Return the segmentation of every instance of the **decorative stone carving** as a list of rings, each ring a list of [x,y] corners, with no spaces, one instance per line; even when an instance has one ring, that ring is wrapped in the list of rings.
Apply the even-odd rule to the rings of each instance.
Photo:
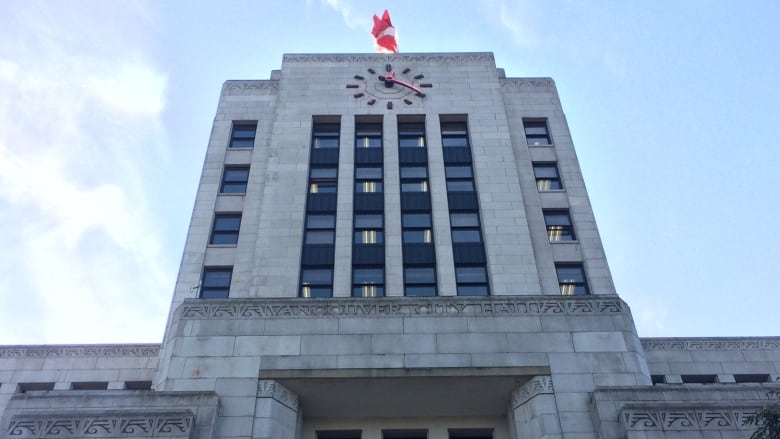
[[[508,90],[516,89],[539,88],[554,88],[554,81],[549,78],[504,78],[500,80],[500,84],[503,89],[510,89]]]
[[[9,346],[0,346],[0,358],[41,358],[64,357],[155,357],[159,356],[160,344],[129,344],[127,345],[47,345]]]
[[[685,351],[736,350],[751,350],[780,349],[780,337],[758,337],[754,338],[642,338],[641,343],[644,350],[679,350]]]
[[[516,408],[524,404],[539,394],[554,394],[553,382],[551,376],[534,376],[520,387],[512,393],[512,407]]]
[[[299,408],[299,403],[297,395],[292,392],[281,384],[274,380],[258,380],[257,395],[258,398],[272,398],[284,405],[297,412]]]
[[[306,299],[234,299],[205,301],[197,299],[186,299],[180,310],[183,319],[227,319],[337,317],[346,316],[430,316],[531,315],[589,315],[622,314],[627,307],[618,297],[582,297],[578,299],[549,296],[515,296],[466,299],[461,298],[453,299],[441,297],[427,300],[421,299],[409,300],[405,298],[387,298],[369,301],[361,299],[339,298],[310,300]]]
[[[278,81],[274,80],[235,80],[231,81],[227,81],[225,85],[225,89],[228,95],[240,95],[263,94],[269,94],[275,92],[279,87]]]
[[[731,407],[724,407],[701,409],[686,407],[664,408],[630,408],[621,410],[621,422],[627,431],[688,431],[711,430],[750,430],[756,427],[747,424],[746,418],[758,412],[761,407]]]
[[[10,421],[7,432],[7,438],[69,438],[73,437],[84,438],[190,438],[193,429],[194,415],[191,411],[176,411],[174,412],[107,413],[83,415],[77,414],[72,415],[50,414],[22,415],[14,416]]]
[[[435,63],[448,62],[483,62],[485,61],[494,62],[494,57],[492,53],[463,53],[459,54],[422,54],[370,55],[372,54],[358,55],[320,54],[286,54],[283,58],[283,63],[305,63],[328,62],[332,63],[337,62],[352,62],[375,63],[422,62],[431,62]]]

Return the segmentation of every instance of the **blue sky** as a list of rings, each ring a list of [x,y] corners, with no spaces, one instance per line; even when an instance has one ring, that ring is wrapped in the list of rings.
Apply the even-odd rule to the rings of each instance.
[[[778,335],[776,276],[780,252],[778,189],[780,185],[780,59],[778,55],[780,3],[772,1],[590,1],[407,1],[323,0],[231,2],[175,1],[58,1],[6,0],[0,3],[0,304],[0,343],[160,342],[221,84],[226,79],[265,79],[281,65],[282,53],[372,52],[371,15],[388,8],[398,31],[400,52],[491,51],[509,77],[554,77],[566,112],[618,292],[631,306],[641,336],[719,336]]]

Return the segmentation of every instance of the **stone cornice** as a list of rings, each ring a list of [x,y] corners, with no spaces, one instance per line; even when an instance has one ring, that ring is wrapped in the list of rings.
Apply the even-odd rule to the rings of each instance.
[[[780,337],[704,337],[678,338],[641,338],[641,343],[644,350],[657,351],[663,350],[684,351],[706,351],[729,350],[753,350],[780,349]]]
[[[632,407],[621,410],[620,420],[627,431],[703,431],[714,430],[718,431],[729,430],[755,430],[756,426],[747,424],[746,418],[757,413],[762,407],[761,405],[747,406],[726,405],[719,407],[660,407],[656,408],[648,407]]]
[[[104,345],[0,345],[0,358],[41,358],[64,357],[155,357],[159,356],[160,344],[107,344]]]
[[[553,394],[554,392],[552,378],[549,376],[537,376],[533,377],[512,393],[512,408],[516,408],[524,404],[539,394]]]
[[[194,415],[191,411],[139,412],[115,412],[106,411],[98,413],[16,415],[10,420],[6,433],[8,438],[104,438],[108,437],[159,438],[189,438],[193,429]]]
[[[257,398],[272,398],[284,405],[297,412],[299,407],[299,402],[298,398],[295,394],[275,380],[259,380],[257,388]]]
[[[622,300],[615,296],[584,296],[575,298],[555,296],[495,296],[483,298],[392,298],[370,299],[339,298],[321,299],[240,299],[214,300],[186,299],[177,312],[186,320],[223,319],[342,317],[361,316],[395,317],[464,316],[573,315],[617,315],[627,312],[628,308]]]
[[[408,62],[433,62],[437,63],[448,62],[495,62],[493,54],[489,52],[476,52],[472,53],[429,53],[387,54],[285,54],[283,57],[283,63],[330,63],[353,62],[385,63]]]

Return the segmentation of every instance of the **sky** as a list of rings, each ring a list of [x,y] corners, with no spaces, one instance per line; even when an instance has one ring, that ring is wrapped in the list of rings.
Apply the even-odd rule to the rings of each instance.
[[[388,8],[398,33],[400,53],[490,51],[509,77],[551,77],[556,81],[618,293],[631,307],[640,336],[780,336],[777,305],[780,252],[780,54],[780,3],[772,0],[601,1],[417,0],[162,1],[4,0],[0,4],[0,344],[120,343],[161,341],[221,84],[228,79],[269,79],[271,70],[280,68],[283,53],[372,53],[371,16]]]

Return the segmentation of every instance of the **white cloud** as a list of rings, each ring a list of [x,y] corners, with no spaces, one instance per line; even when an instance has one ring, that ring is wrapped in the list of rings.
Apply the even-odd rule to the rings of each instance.
[[[135,3],[126,14],[114,10],[107,16],[93,8],[80,8],[76,14],[65,4],[48,3],[47,9],[66,9],[37,15],[35,3],[18,3],[7,22],[13,24],[0,31],[0,219],[2,253],[0,257],[0,343],[126,342],[160,340],[172,283],[161,249],[156,217],[150,213],[144,167],[151,165],[162,147],[163,132],[160,117],[165,102],[166,76],[143,54],[143,47],[108,37],[99,39],[79,31],[99,24],[113,26],[119,34],[140,24],[132,18],[141,11]]]
[[[533,8],[526,5],[522,2],[515,2],[510,6],[503,2],[487,1],[489,10],[498,11],[498,19],[504,30],[508,32],[515,45],[522,48],[529,48],[539,45],[539,39],[534,28],[531,24],[533,21],[531,16]]]
[[[354,14],[354,6],[351,2],[343,0],[322,0],[320,1],[340,14],[344,22],[350,29],[357,30],[369,30],[372,28],[373,24],[370,19],[366,18],[370,15],[360,14]]]

